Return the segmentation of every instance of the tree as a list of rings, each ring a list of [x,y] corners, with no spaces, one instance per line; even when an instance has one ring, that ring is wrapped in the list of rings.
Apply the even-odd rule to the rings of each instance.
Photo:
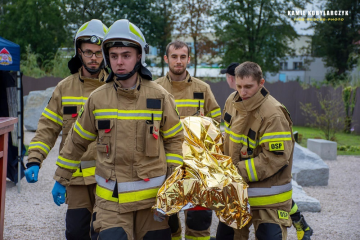
[[[234,0],[221,0],[218,8],[214,10],[215,18],[215,22],[214,26],[218,37],[224,46],[223,63],[227,65],[232,62],[237,62],[252,61],[259,64],[264,72],[277,72],[280,68],[279,63],[282,58],[289,54],[293,54],[293,50],[288,46],[288,42],[293,40],[298,36],[294,29],[290,24],[290,19],[286,13],[295,9],[295,8],[304,9],[305,4],[311,0],[293,0],[289,1],[255,0],[240,1]]]
[[[194,56],[193,60],[194,64],[194,77],[196,77],[196,73],[198,61],[198,57],[204,54],[205,50],[210,50],[212,42],[209,39],[204,33],[209,27],[209,17],[212,7],[213,1],[209,0],[182,0],[180,7],[180,13],[182,17],[180,19],[180,23],[177,28],[179,32],[178,36],[188,35],[192,38],[194,46]]]
[[[110,15],[110,1],[104,0],[62,0],[62,11],[67,23],[67,28],[69,35],[73,37],[80,26],[89,21],[93,19],[100,19],[108,28],[114,22]],[[70,42],[68,42],[72,44],[72,37]]]
[[[326,16],[325,19],[341,18],[344,21],[315,21],[311,24],[314,29],[314,35],[312,39],[313,50],[313,54],[318,57],[323,57],[326,64],[326,66],[334,68],[335,77],[345,74],[349,70],[356,64],[358,55],[354,55],[355,51],[359,49],[360,41],[359,43],[360,37],[359,33],[360,27],[360,5],[359,0],[331,0],[322,5],[320,9],[335,10],[348,10],[349,16]],[[343,77],[344,80],[347,79]]]
[[[2,36],[20,45],[23,55],[26,51],[26,47],[30,44],[32,51],[43,56],[43,59],[53,55],[64,42],[67,37],[65,29],[65,22],[60,10],[61,5],[58,0],[19,0],[15,3],[10,1],[5,5],[3,7],[4,13],[1,17],[0,31]]]

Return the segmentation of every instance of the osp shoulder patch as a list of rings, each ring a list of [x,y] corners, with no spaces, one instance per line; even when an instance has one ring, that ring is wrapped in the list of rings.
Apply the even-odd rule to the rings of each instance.
[[[278,211],[278,215],[279,219],[288,219],[289,217],[289,213],[285,211],[279,210]]]
[[[269,145],[269,150],[272,151],[284,151],[284,142],[282,141],[280,142],[270,142]]]
[[[84,110],[83,106],[82,106],[78,114],[79,114],[80,119],[82,115],[84,111]]]

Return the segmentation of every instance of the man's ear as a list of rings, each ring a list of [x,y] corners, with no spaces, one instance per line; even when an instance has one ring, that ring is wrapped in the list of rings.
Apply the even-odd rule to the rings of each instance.
[[[137,57],[137,61],[141,61],[140,60],[142,56],[142,54],[139,54]]]
[[[260,81],[260,85],[262,88],[265,82],[265,79],[263,77]]]
[[[164,56],[164,60],[168,65],[168,58],[165,54]]]
[[[187,64],[190,64],[190,58],[191,60],[190,56],[190,54],[188,58]]]

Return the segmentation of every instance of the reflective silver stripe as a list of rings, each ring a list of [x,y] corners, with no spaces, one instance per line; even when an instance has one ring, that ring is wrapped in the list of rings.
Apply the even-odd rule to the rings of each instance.
[[[106,183],[106,179],[103,178],[97,175],[95,175],[95,178],[98,185],[109,190],[113,191],[115,188],[115,186],[116,182],[111,180],[108,180]]]
[[[36,143],[30,143],[30,147],[36,147],[36,146],[45,148],[47,151],[48,153],[50,151],[49,147],[46,145],[38,142]]]
[[[92,141],[96,139],[97,136],[94,134],[91,135],[86,132],[88,131],[81,129],[80,125],[81,126],[78,122],[77,120],[74,126],[75,130],[77,130],[77,133],[82,137],[88,140],[92,140]]]
[[[254,170],[257,171],[254,169],[253,170],[253,165],[252,167],[253,162],[253,158],[251,158],[247,160],[246,161],[248,165],[249,166],[247,166],[251,175],[252,182],[253,181],[258,181],[257,178],[255,178]]]
[[[261,138],[260,142],[261,141],[268,139],[283,138],[291,138],[291,134],[283,134],[279,135],[275,135],[262,137]]]
[[[92,167],[95,167],[96,165],[96,160],[93,160],[89,161],[81,161],[81,168],[84,169]]]
[[[118,183],[118,192],[120,193],[137,191],[147,189],[158,187],[159,187],[164,183],[166,176],[167,175],[163,175],[158,177],[153,178],[149,178],[149,181],[139,180],[141,181],[128,182]]]
[[[248,196],[250,197],[265,196],[274,195],[290,191],[292,189],[292,185],[291,182],[284,185],[277,186],[273,186],[269,188],[248,188]]]
[[[230,140],[231,138],[234,139],[236,141],[241,141],[242,144],[247,146],[247,138],[245,137],[239,137],[234,135],[232,131],[228,128],[228,130],[230,133],[229,132],[230,136]],[[258,139],[256,142],[256,144],[255,144],[250,141],[249,142],[250,147],[251,147],[255,148],[258,144]],[[225,127],[226,129],[226,126]]]
[[[183,162],[183,158],[178,157],[169,155],[166,155],[166,160],[174,160],[178,161]]]
[[[176,102],[176,105],[193,105],[197,107],[198,105],[199,107],[199,101],[195,102]],[[204,104],[205,103],[200,101],[200,106],[203,106]]]
[[[62,99],[63,104],[64,103],[69,102],[77,102],[82,103],[86,101],[85,99]]]
[[[146,117],[151,118],[152,114],[150,113],[126,113],[108,112],[97,112],[93,115],[95,115],[95,117],[103,116],[107,116],[128,117]],[[156,118],[161,118],[162,116],[162,114],[159,114],[153,113],[153,117]]]
[[[45,108],[43,112],[44,115],[47,115],[52,118],[57,122],[61,124],[62,126],[63,122],[63,119],[58,117],[59,116],[55,115]]]
[[[58,162],[64,165],[70,166],[73,167],[79,167],[80,165],[80,163],[76,164],[78,163],[72,163],[64,161],[59,158],[58,157],[57,162]]]
[[[165,138],[175,133],[176,132],[180,131],[182,127],[182,124],[179,124],[178,126],[171,131],[169,132],[163,133],[163,135]]]

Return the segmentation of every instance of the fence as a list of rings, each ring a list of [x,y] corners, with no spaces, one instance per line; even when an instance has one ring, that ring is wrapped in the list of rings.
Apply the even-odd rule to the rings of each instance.
[[[299,126],[306,126],[306,119],[300,108],[300,101],[304,104],[311,103],[320,112],[321,108],[317,98],[317,93],[320,92],[324,97],[327,93],[337,97],[338,101],[343,101],[341,96],[342,88],[340,87],[336,89],[330,86],[322,87],[318,89],[314,87],[310,87],[307,89],[303,89],[298,82],[294,81],[283,83],[285,82],[265,83],[265,87],[271,92],[269,93],[280,102],[286,106],[291,115],[294,125]],[[37,79],[24,76],[23,81],[24,95],[27,95],[30,91],[41,90],[45,90],[46,88],[55,86],[62,78],[46,77]],[[207,82],[210,86],[219,105],[222,109],[228,96],[235,90],[229,88],[226,81],[218,82],[217,83]],[[360,90],[358,89],[356,93],[356,102],[352,119],[354,131],[360,135]]]

